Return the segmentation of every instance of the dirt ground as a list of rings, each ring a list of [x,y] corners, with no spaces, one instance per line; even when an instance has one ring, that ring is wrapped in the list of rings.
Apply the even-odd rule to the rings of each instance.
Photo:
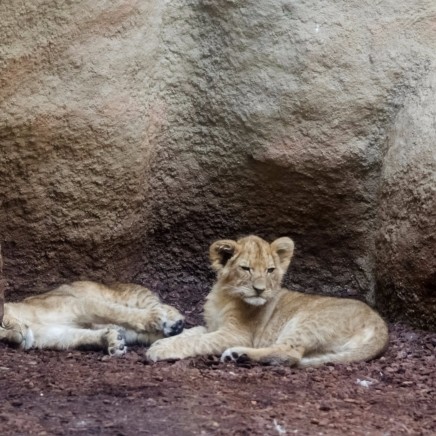
[[[368,363],[328,366],[316,369],[298,369],[252,365],[220,364],[217,358],[198,358],[175,362],[163,362],[152,365],[145,361],[142,347],[131,348],[124,359],[109,358],[98,352],[64,351],[19,351],[0,344],[0,435],[63,435],[67,434],[132,435],[291,435],[436,435],[436,334],[414,330],[401,325],[391,325],[391,343],[383,357]]]

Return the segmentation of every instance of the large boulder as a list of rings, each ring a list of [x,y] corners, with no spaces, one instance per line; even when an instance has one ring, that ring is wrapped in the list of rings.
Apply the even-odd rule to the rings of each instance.
[[[111,280],[130,280],[142,267],[142,244],[151,210],[149,183],[152,170],[155,138],[161,128],[161,106],[154,101],[157,91],[158,81],[154,79],[159,47],[158,38],[161,14],[160,2],[107,2],[103,4],[51,1],[43,6],[2,2],[0,9],[2,19],[0,69],[0,138],[1,144],[0,167],[1,200],[0,233],[3,239],[7,274],[16,290],[32,292],[46,285],[81,277]]]
[[[384,312],[394,317],[412,322],[419,326],[436,328],[436,75],[432,74],[424,81],[416,93],[408,98],[396,119],[390,134],[382,174],[379,211],[380,217],[377,239],[377,303]]]
[[[4,295],[6,286],[6,282],[3,277],[3,260],[1,252],[1,244],[0,247],[0,325],[2,325],[4,313]]]
[[[136,280],[170,292],[180,300],[200,299],[212,280],[206,253],[212,239],[255,233],[268,239],[287,234],[295,239],[297,248],[288,283],[297,288],[333,293],[345,290],[374,300],[376,277],[375,227],[378,219],[378,190],[385,146],[393,121],[409,95],[418,91],[435,57],[434,2],[399,1],[346,3],[342,2],[251,0],[240,2],[229,0],[73,2],[52,1],[41,6],[8,2],[0,4],[0,96],[0,199],[2,206],[0,233],[4,242],[5,269],[16,295],[43,290],[44,286],[85,276],[99,280]]]

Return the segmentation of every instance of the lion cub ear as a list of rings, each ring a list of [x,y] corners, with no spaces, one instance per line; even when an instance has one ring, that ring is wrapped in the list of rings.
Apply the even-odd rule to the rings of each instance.
[[[210,246],[209,255],[212,267],[215,271],[218,271],[224,267],[230,258],[232,258],[237,252],[239,247],[236,241],[232,240],[220,240],[215,242]]]
[[[281,237],[272,242],[271,247],[272,252],[277,254],[280,262],[280,266],[285,270],[287,269],[289,265],[293,255],[294,249],[294,244],[293,240],[287,237]]]

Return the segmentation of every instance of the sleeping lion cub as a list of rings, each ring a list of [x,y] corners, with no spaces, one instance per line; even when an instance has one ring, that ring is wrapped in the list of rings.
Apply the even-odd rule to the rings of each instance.
[[[280,364],[304,366],[317,366],[327,362],[348,362],[366,360],[376,357],[385,349],[388,339],[387,326],[380,316],[364,303],[354,300],[304,294],[281,288],[281,282],[293,256],[294,244],[288,237],[279,238],[270,244],[256,236],[249,236],[237,241],[225,240],[214,242],[209,249],[213,269],[217,272],[217,281],[207,298],[204,313],[207,327],[195,327],[174,338],[162,339],[154,343],[146,354],[149,360],[181,359],[192,356],[211,354],[221,354],[221,361],[239,361],[248,359],[269,364]]]
[[[19,303],[6,303],[4,307],[4,317],[0,329],[0,341],[15,344],[24,349],[37,348],[65,349],[72,348],[96,348],[105,349],[112,356],[120,356],[126,353],[126,344],[149,344],[157,339],[178,334],[183,330],[184,318],[175,308],[161,303],[156,295],[144,287],[133,284],[117,284],[109,286],[87,281],[63,285],[46,293],[28,298]]]

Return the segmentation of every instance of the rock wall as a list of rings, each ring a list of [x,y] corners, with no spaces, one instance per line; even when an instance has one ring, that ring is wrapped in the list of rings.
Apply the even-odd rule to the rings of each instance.
[[[159,48],[158,36],[162,11],[159,2],[51,2],[39,5],[2,3],[1,66],[0,90],[1,100],[0,138],[2,151],[0,169],[2,214],[0,220],[0,229],[7,261],[6,271],[18,290],[29,290],[75,277],[92,276],[96,278],[128,280],[141,268],[142,238],[146,230],[150,208],[148,198],[154,151],[153,143],[161,127],[160,108],[154,101],[159,83],[154,77]]]
[[[286,234],[296,239],[296,256],[287,281],[296,288],[332,293],[345,290],[373,301],[377,286],[384,287],[383,272],[378,266],[393,246],[379,243],[379,223],[392,222],[383,212],[387,187],[391,145],[403,108],[434,72],[436,7],[433,1],[344,2],[248,0],[244,1],[178,0],[169,2],[124,0],[81,2],[53,1],[36,4],[1,3],[0,56],[0,200],[1,204],[0,233],[4,247],[5,269],[15,298],[62,281],[88,277],[100,280],[137,280],[184,301],[193,293],[201,300],[212,279],[207,260],[207,247],[213,239],[255,233],[269,239]],[[386,313],[397,315],[402,304],[396,306]],[[415,321],[421,312],[419,308],[408,318]]]
[[[0,247],[0,324],[1,326],[3,322],[4,310],[4,294],[6,287],[7,283],[6,282],[3,278],[3,260],[1,252],[1,244]]]
[[[388,147],[382,172],[379,213],[380,217],[377,236],[377,304],[388,314],[404,320],[414,320],[415,324],[422,326],[436,326],[436,140],[436,74],[432,74],[422,83],[417,92],[409,97],[397,117],[389,135]]]

